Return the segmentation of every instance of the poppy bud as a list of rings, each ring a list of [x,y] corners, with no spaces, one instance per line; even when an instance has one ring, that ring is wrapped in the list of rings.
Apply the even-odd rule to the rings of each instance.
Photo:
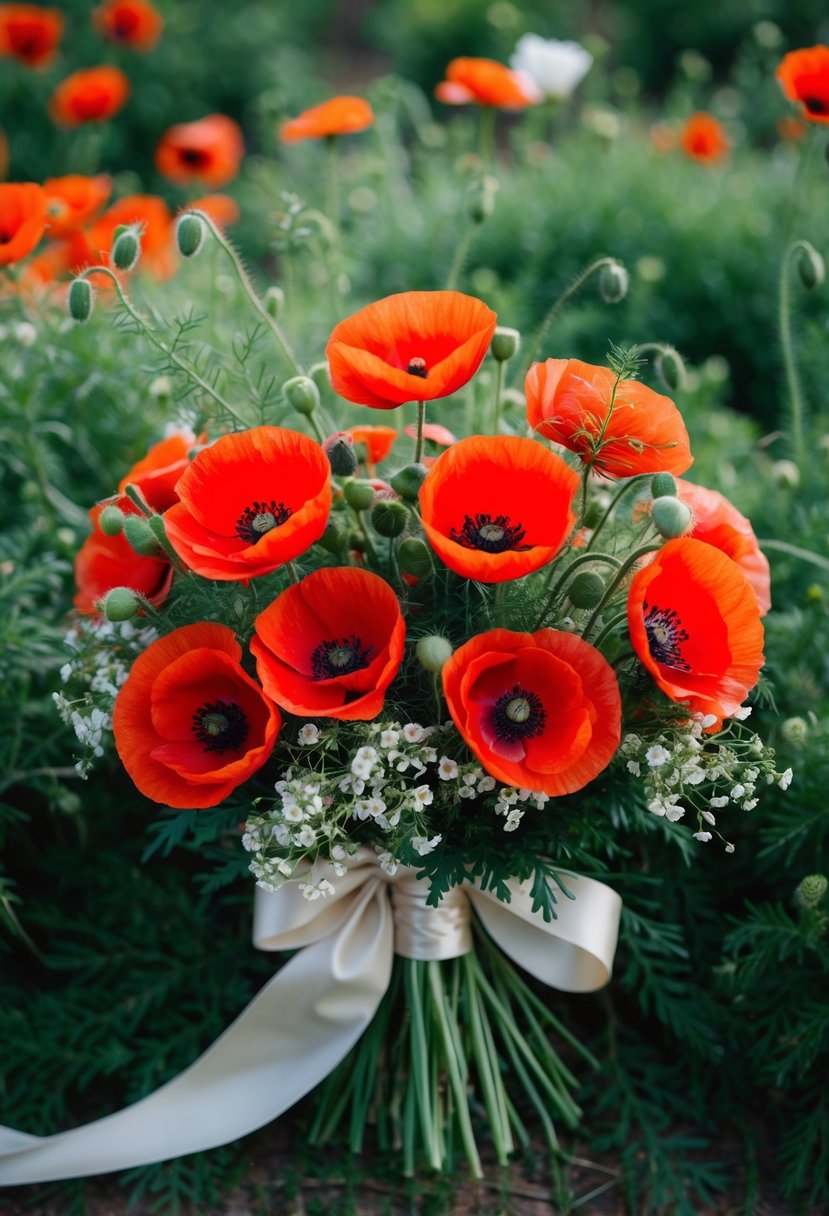
[[[122,511],[117,506],[109,505],[102,510],[98,521],[102,532],[106,535],[112,537],[119,535],[122,531],[125,517]]]
[[[75,322],[83,323],[89,320],[93,309],[94,301],[94,292],[90,283],[85,278],[76,278],[70,285],[68,296],[68,306],[70,315]]]
[[[405,529],[407,522],[407,510],[403,503],[396,500],[384,499],[378,499],[371,509],[371,521],[374,528],[382,537],[393,538],[399,536]]]
[[[176,241],[179,252],[185,259],[197,255],[203,246],[207,230],[205,223],[200,216],[192,212],[186,212],[178,218],[176,226]]]
[[[669,392],[674,392],[685,384],[686,374],[684,362],[678,352],[673,347],[667,347],[658,354],[654,366],[657,374]]]
[[[514,357],[520,349],[521,340],[519,331],[509,327],[499,326],[495,329],[490,346],[490,351],[494,359],[499,362],[505,362]]]
[[[370,509],[375,501],[376,493],[372,485],[366,481],[350,480],[344,485],[343,490],[347,503],[356,511],[361,512]]]
[[[479,179],[473,186],[473,196],[470,211],[470,217],[474,223],[481,223],[493,213],[495,204],[495,194],[498,188],[499,184],[496,178],[488,175]]]
[[[264,297],[265,307],[268,313],[272,318],[277,319],[281,316],[284,308],[285,298],[282,288],[276,285],[272,285],[267,290]]]
[[[808,723],[803,717],[795,716],[784,721],[781,726],[781,733],[788,744],[799,747],[804,745],[808,739],[810,732],[810,728]]]
[[[408,465],[401,469],[390,479],[390,483],[395,492],[399,494],[404,500],[413,502],[417,500],[420,488],[428,472],[427,468],[422,463]]]
[[[352,437],[345,432],[338,432],[326,438],[322,446],[328,458],[333,475],[341,477],[351,477],[355,471],[357,466],[357,460]]]
[[[651,481],[650,486],[652,497],[655,499],[665,496],[676,496],[677,490],[675,479],[670,473],[661,472],[654,475]]]
[[[599,274],[599,290],[603,300],[607,303],[617,303],[624,299],[627,293],[629,284],[629,276],[627,271],[620,263],[613,261],[603,266]]]
[[[327,552],[336,556],[340,554],[345,546],[345,539],[338,528],[332,524],[328,524],[322,535],[316,543]]]
[[[569,598],[574,607],[582,609],[594,608],[598,605],[604,593],[605,585],[602,579],[595,573],[591,571],[582,571],[573,579],[567,590]]]
[[[148,521],[140,515],[125,515],[123,523],[123,533],[126,539],[135,552],[142,556],[152,556],[157,553],[158,546],[156,538]]]
[[[691,527],[692,517],[690,508],[676,497],[665,495],[654,499],[652,506],[652,520],[654,525],[663,537],[670,539],[680,537]]]
[[[310,417],[318,407],[320,403],[319,390],[313,380],[306,376],[297,376],[286,381],[282,387],[282,392],[290,404],[297,412]]]
[[[793,461],[787,460],[778,460],[773,463],[771,467],[771,472],[772,476],[778,485],[791,487],[793,488],[798,486],[800,482],[800,471],[797,465]]]
[[[604,510],[597,500],[592,500],[588,502],[582,521],[584,528],[593,529],[599,523],[604,514]]]
[[[829,887],[829,882],[823,874],[813,874],[804,877],[796,889],[794,895],[794,901],[797,906],[804,909],[809,908],[814,908],[820,903]]]
[[[327,389],[331,387],[330,371],[327,361],[323,361],[313,365],[309,369],[308,374],[315,384],[318,389]]]
[[[824,283],[825,275],[825,265],[821,254],[808,242],[803,242],[799,249],[797,265],[800,278],[803,285],[807,290],[812,290]]]
[[[134,269],[138,262],[141,252],[141,245],[138,232],[135,227],[125,227],[115,239],[111,252],[111,260],[116,269],[127,272]]]
[[[447,639],[438,635],[431,635],[420,638],[416,646],[417,657],[422,666],[428,671],[439,674],[445,664],[453,654],[453,647]]]
[[[154,514],[149,517],[146,522],[156,539],[160,544],[164,545],[167,539],[164,517],[159,514]]]
[[[117,587],[110,590],[100,603],[101,610],[108,620],[115,622],[131,620],[137,613],[141,605],[140,599],[133,591],[126,587]]]
[[[427,579],[434,573],[434,565],[430,549],[424,541],[417,537],[409,537],[401,540],[397,553],[399,566],[403,572],[419,579]]]

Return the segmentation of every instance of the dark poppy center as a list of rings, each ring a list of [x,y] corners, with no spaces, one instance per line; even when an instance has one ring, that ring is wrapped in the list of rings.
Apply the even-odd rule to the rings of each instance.
[[[0,227],[0,245],[4,245],[8,244],[13,240],[16,233],[9,230],[4,227]]]
[[[689,634],[683,627],[678,613],[672,609],[665,609],[643,602],[644,622],[650,653],[657,662],[674,669],[687,672],[691,670],[690,665],[682,658],[681,647],[683,643],[689,640]]]
[[[807,97],[803,99],[803,103],[808,112],[815,114],[822,115],[829,112],[829,106],[825,100],[815,97]]]
[[[408,374],[421,378],[426,379],[428,375],[427,365],[424,358],[417,356],[410,359],[406,369]]]
[[[461,530],[451,529],[450,538],[465,548],[478,550],[490,553],[498,553],[508,551],[525,551],[533,547],[529,544],[522,544],[527,531],[519,524],[512,525],[509,516],[499,515],[494,517],[484,513],[479,513],[472,517],[466,514]]]
[[[292,514],[292,510],[282,503],[271,500],[270,503],[255,501],[243,511],[236,523],[235,533],[250,545],[256,544],[264,535],[285,523]]]
[[[249,733],[249,724],[243,709],[236,703],[219,700],[213,703],[207,703],[198,709],[192,718],[192,730],[197,740],[204,745],[206,751],[221,753],[239,748],[245,741]]]
[[[207,164],[210,158],[209,154],[205,150],[193,148],[183,148],[179,150],[179,159],[185,164],[193,168],[201,167]]]
[[[314,680],[330,679],[350,674],[368,666],[371,646],[365,646],[361,638],[353,634],[347,637],[322,642],[316,647],[311,656],[312,676]]]
[[[10,41],[14,50],[21,56],[26,59],[34,58],[40,55],[47,49],[48,39],[44,31],[37,29],[10,31]]]
[[[137,14],[131,11],[122,9],[118,12],[115,20],[112,25],[111,30],[112,36],[119,40],[128,40],[135,34],[138,26],[138,18]]]
[[[491,713],[492,727],[498,738],[510,742],[531,738],[542,734],[546,722],[547,714],[540,697],[535,693],[516,684],[513,688],[503,693],[494,704]]]

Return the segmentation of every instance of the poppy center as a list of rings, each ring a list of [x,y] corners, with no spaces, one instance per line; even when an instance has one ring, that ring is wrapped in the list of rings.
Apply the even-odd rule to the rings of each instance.
[[[473,517],[466,515],[461,530],[451,529],[450,539],[467,549],[474,549],[490,553],[498,553],[510,550],[515,551],[524,551],[533,547],[528,544],[521,544],[527,531],[519,524],[511,525],[510,517],[502,515],[494,516],[479,512]]]
[[[292,514],[292,510],[281,502],[277,503],[273,499],[270,503],[255,501],[243,511],[236,523],[236,534],[250,545],[254,545],[267,533],[285,523]]]
[[[340,640],[336,639],[321,642],[311,654],[312,679],[317,680],[329,679],[351,674],[368,666],[371,646],[364,646],[362,639],[355,635],[351,635]]]
[[[513,688],[503,693],[497,700],[492,708],[491,719],[494,732],[501,739],[510,742],[532,738],[542,733],[546,722],[547,714],[540,697],[534,692],[527,690],[516,684]]]
[[[803,103],[806,109],[811,113],[822,115],[826,113],[829,108],[824,100],[816,97],[808,97],[803,99]]]
[[[426,379],[428,375],[427,365],[425,359],[416,355],[410,359],[406,369],[408,374],[421,378]]]
[[[179,151],[179,158],[185,164],[193,168],[202,166],[208,163],[210,158],[209,153],[203,150],[194,148],[184,148]]]
[[[138,26],[138,18],[135,13],[124,9],[119,10],[111,28],[113,37],[120,40],[128,40],[135,34]]]
[[[196,711],[192,718],[192,729],[197,740],[204,745],[206,751],[221,753],[239,748],[249,735],[249,724],[243,709],[236,703],[219,700],[213,703],[206,703]]]
[[[682,659],[681,644],[689,640],[689,634],[683,627],[678,613],[672,609],[663,609],[645,602],[643,606],[644,612],[644,624],[647,636],[649,649],[653,658],[665,666],[686,672],[691,670],[690,665]]]

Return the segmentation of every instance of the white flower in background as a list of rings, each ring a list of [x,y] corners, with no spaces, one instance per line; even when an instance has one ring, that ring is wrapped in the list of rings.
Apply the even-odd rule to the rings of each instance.
[[[420,742],[424,736],[424,729],[420,724],[414,723],[409,723],[403,726],[403,735],[407,742],[414,743]]]
[[[298,883],[298,887],[305,898],[311,901],[326,897],[334,892],[334,886],[327,880],[323,879],[315,884]]]
[[[788,768],[781,776],[778,783],[781,790],[785,790],[789,788],[793,777],[793,772],[792,768]]]
[[[422,857],[432,852],[443,837],[439,834],[431,839],[421,836],[416,836],[411,839],[411,843],[416,852]]]
[[[736,720],[741,721],[746,720],[752,713],[752,706],[741,706],[732,715]]]
[[[433,802],[433,792],[429,785],[424,784],[415,788],[412,792],[412,798],[415,809],[421,809],[429,805]]]
[[[662,766],[670,760],[670,754],[668,750],[662,746],[657,744],[652,746],[647,750],[645,758],[650,768],[657,768]]]
[[[393,729],[385,729],[380,735],[380,746],[387,749],[395,748],[399,740],[399,732]]]
[[[309,848],[315,844],[317,839],[316,831],[306,823],[294,837],[294,842],[302,848]]]
[[[445,756],[440,759],[438,774],[441,780],[450,780],[457,777],[458,771],[457,763],[453,760]]]
[[[713,826],[716,824],[716,819],[712,812],[705,810],[700,812],[704,820]]]
[[[709,842],[712,838],[712,833],[705,831],[698,831],[693,834],[694,838],[695,839],[701,842]]]
[[[319,740],[319,731],[315,724],[307,723],[300,729],[298,738],[301,745],[306,746],[310,746],[316,744]]]
[[[539,92],[546,98],[564,99],[570,96],[589,70],[593,61],[593,55],[577,42],[547,39],[529,32],[520,38],[510,59],[510,67],[531,79]]]
[[[395,875],[399,866],[399,862],[393,856],[390,851],[378,851],[377,855],[382,869],[391,876]]]
[[[685,808],[678,805],[672,804],[665,807],[665,817],[672,822],[677,822],[685,815]]]

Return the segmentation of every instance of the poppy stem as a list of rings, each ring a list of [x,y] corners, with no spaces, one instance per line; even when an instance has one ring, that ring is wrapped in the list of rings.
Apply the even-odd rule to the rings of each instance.
[[[425,401],[417,401],[417,427],[416,442],[414,460],[415,465],[421,463],[422,459],[424,443],[424,437],[423,430],[425,422]]]
[[[291,583],[295,585],[299,583],[301,579],[294,561],[290,560],[285,563],[285,569]]]
[[[800,467],[803,463],[804,453],[803,420],[804,406],[794,348],[791,321],[790,272],[793,259],[800,252],[810,253],[813,247],[803,240],[797,240],[789,244],[783,256],[779,284],[778,323],[789,398],[790,442],[795,463]]]
[[[654,552],[662,548],[662,543],[645,545],[634,551],[623,563],[617,574],[606,590],[590,617],[582,632],[581,636],[586,640],[597,620],[600,616],[605,606],[611,601],[617,590],[629,572],[641,558],[650,552]]]
[[[591,549],[599,533],[611,517],[622,497],[634,486],[642,482],[649,474],[641,474],[623,482],[612,497],[606,510],[596,525],[586,546],[587,550]]]
[[[479,121],[479,154],[485,167],[493,165],[496,147],[495,140],[495,132],[496,110],[494,106],[481,106]]]
[[[551,562],[547,578],[546,603],[534,627],[535,631],[540,628],[548,612],[552,607],[573,572],[585,563],[605,562],[619,570],[622,564],[619,559],[609,554],[598,554],[585,552],[575,557],[551,588],[549,586],[556,568],[556,564]]]
[[[468,256],[470,246],[478,226],[473,220],[469,225],[456,249],[445,285],[445,290],[456,290],[462,272]]]
[[[493,429],[494,436],[499,433],[503,384],[504,368],[504,361],[498,360],[496,364]]]
[[[589,277],[606,265],[614,264],[616,259],[606,256],[595,261],[582,271],[554,302],[536,332],[530,347],[530,352],[525,374],[536,360],[539,351],[550,327],[563,306],[581,287]]]

